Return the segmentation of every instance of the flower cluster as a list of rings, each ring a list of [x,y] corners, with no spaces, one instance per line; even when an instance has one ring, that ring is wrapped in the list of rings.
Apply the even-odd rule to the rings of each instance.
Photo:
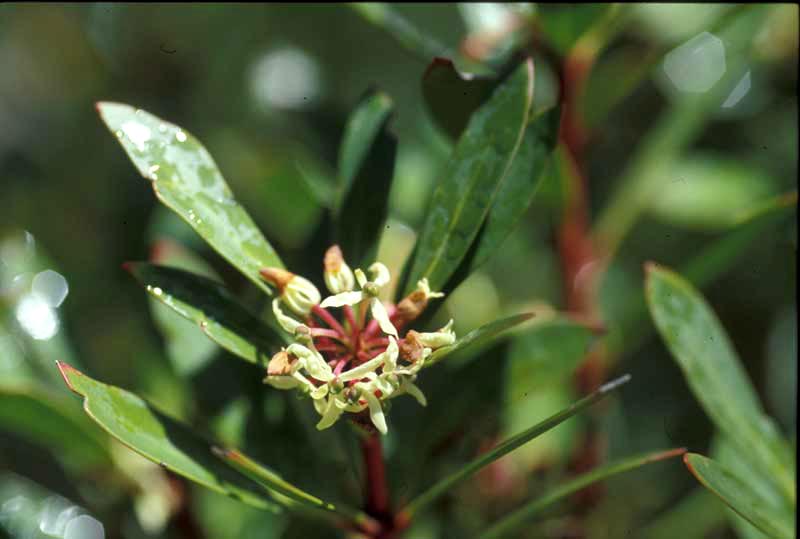
[[[320,430],[332,426],[344,412],[359,413],[368,409],[370,418],[376,429],[385,435],[387,428],[384,413],[384,401],[405,394],[412,395],[422,406],[426,404],[425,396],[414,383],[418,372],[434,349],[452,344],[455,340],[451,321],[437,332],[426,333],[409,330],[401,338],[400,331],[423,312],[430,299],[444,297],[441,292],[432,292],[426,279],[417,282],[417,289],[396,305],[383,303],[379,298],[380,290],[389,283],[390,275],[386,266],[379,262],[372,264],[366,273],[360,269],[352,271],[343,258],[340,248],[334,244],[326,253],[324,260],[324,281],[332,295],[322,300],[318,289],[305,278],[277,268],[263,268],[261,276],[278,290],[272,305],[275,316],[282,328],[293,336],[294,342],[273,356],[268,365],[265,382],[279,389],[296,389],[310,396],[321,418],[317,425]],[[329,312],[330,307],[340,309],[340,319]]]

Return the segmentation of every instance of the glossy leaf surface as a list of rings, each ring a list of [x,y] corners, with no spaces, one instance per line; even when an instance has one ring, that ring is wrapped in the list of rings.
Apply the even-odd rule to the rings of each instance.
[[[186,318],[198,324],[200,330],[216,343],[236,355],[252,363],[262,363],[269,360],[272,354],[278,350],[283,343],[280,336],[237,301],[233,295],[221,284],[213,280],[178,269],[144,263],[127,263],[126,267],[140,283],[144,285],[150,295]]]
[[[186,131],[149,113],[121,103],[99,102],[97,107],[103,121],[116,136],[141,175],[150,181],[154,191],[159,200],[178,214],[221,255],[259,287],[268,292],[269,288],[259,275],[259,270],[264,267],[282,267],[282,262],[243,207],[237,202],[210,154],[198,140]]]
[[[488,101],[473,114],[441,176],[442,180],[434,191],[428,211],[428,216],[422,228],[405,286],[405,294],[409,293],[419,279],[427,277],[433,290],[441,290],[467,254],[496,199],[497,195],[512,169],[512,165],[522,143],[531,112],[533,95],[533,62],[529,60],[517,68],[509,78],[498,86]]]
[[[123,389],[96,381],[64,363],[57,364],[69,388],[83,398],[83,406],[87,414],[105,430],[124,444],[154,462],[203,486],[236,498],[245,503],[264,509],[277,509],[256,484],[244,477],[236,474],[229,466],[212,454],[211,445],[182,424],[158,411],[138,396]]]

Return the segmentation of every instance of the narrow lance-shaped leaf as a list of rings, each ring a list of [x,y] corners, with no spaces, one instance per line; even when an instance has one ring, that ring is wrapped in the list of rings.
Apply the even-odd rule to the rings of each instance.
[[[791,505],[795,501],[794,460],[791,450],[772,420],[764,413],[755,391],[747,377],[728,337],[712,310],[690,283],[675,273],[651,263],[646,266],[647,273],[646,294],[649,308],[657,329],[684,373],[690,388],[718,429],[734,444],[741,448],[761,472],[772,479]]]
[[[487,216],[476,246],[476,251],[470,262],[470,268],[473,270],[483,264],[493,255],[516,226],[529,207],[551,164],[551,156],[556,146],[560,120],[561,109],[557,107],[548,110],[532,118],[525,132],[524,138],[505,181],[500,184],[495,200]]]
[[[509,537],[545,509],[592,484],[640,467],[649,463],[663,460],[684,454],[686,450],[682,448],[639,455],[620,460],[595,469],[568,481],[556,487],[545,494],[521,507],[505,517],[480,535],[478,539],[499,539],[503,537]]]
[[[139,282],[145,286],[149,294],[184,317],[198,324],[200,330],[216,343],[236,355],[252,363],[263,363],[285,343],[280,336],[237,301],[227,288],[214,280],[174,268],[143,263],[127,263],[126,267]]]
[[[84,398],[83,404],[86,414],[111,435],[146,458],[205,487],[236,498],[249,505],[263,509],[278,510],[278,506],[268,499],[259,486],[246,477],[239,475],[212,453],[211,444],[177,421],[160,412],[139,397],[123,389],[96,381],[66,364],[58,362],[58,366],[69,388]]]
[[[284,497],[284,504],[316,512],[326,513],[339,523],[352,523],[365,529],[375,531],[379,525],[369,516],[357,510],[345,506],[324,501],[300,489],[283,479],[273,471],[256,462],[239,451],[218,449],[214,451],[217,455],[243,474],[249,477],[269,490],[275,492]]]
[[[442,54],[446,48],[430,36],[419,30],[397,12],[390,3],[378,2],[354,2],[346,5],[354,10],[367,21],[384,30],[408,50],[427,62],[434,57]]]
[[[793,513],[785,514],[779,512],[754,493],[750,486],[732,472],[716,462],[701,455],[691,453],[684,456],[684,461],[688,468],[705,487],[718,496],[731,508],[748,521],[774,539],[786,539],[794,536]]]
[[[524,431],[506,440],[477,458],[456,472],[435,484],[408,504],[404,512],[409,518],[449,491],[457,484],[470,477],[486,466],[560,424],[588,406],[603,398],[616,389],[630,380],[630,375],[626,375],[604,385],[599,389],[571,406]]]
[[[387,214],[388,200],[394,173],[397,141],[387,130],[388,122],[394,109],[393,101],[383,92],[375,92],[367,95],[353,112],[346,127],[339,155],[339,197],[335,213],[336,241],[342,248],[346,257],[356,265],[369,264],[368,256],[374,253]]]
[[[533,313],[525,313],[494,321],[474,330],[458,340],[451,345],[440,348],[432,352],[425,363],[424,368],[432,366],[451,354],[462,351],[471,347],[478,347],[486,345],[501,333],[506,330],[530,319],[534,316]]]
[[[433,194],[424,225],[414,252],[405,286],[404,294],[408,294],[419,279],[427,277],[433,289],[442,289],[469,251],[502,185],[506,181],[525,134],[532,108],[534,72],[532,60],[528,60],[518,67],[507,80],[500,84],[488,101],[473,114],[466,129],[461,136]]]
[[[167,355],[178,373],[183,376],[190,376],[206,366],[220,350],[218,346],[212,339],[199,339],[197,335],[198,327],[193,320],[187,319],[157,298],[150,298],[150,308],[154,323],[164,338]],[[182,245],[170,239],[162,238],[155,242],[151,249],[150,262],[183,270],[215,280],[220,280],[218,275],[204,259]]]
[[[794,509],[787,505],[783,497],[771,480],[755,468],[744,453],[723,436],[717,435],[713,441],[710,451],[710,455],[714,462],[725,468],[747,485],[751,495],[758,498],[761,503],[772,507],[775,514],[782,513],[784,521],[791,522]],[[726,512],[731,525],[741,539],[766,539],[766,535],[733,510],[726,507]]]
[[[211,156],[198,140],[186,131],[147,112],[120,103],[100,102],[97,107],[103,121],[116,136],[141,175],[149,180],[158,199],[178,214],[221,255],[259,287],[270,294],[270,289],[259,275],[259,270],[264,267],[283,267],[281,260],[243,207],[234,199],[231,191]]]

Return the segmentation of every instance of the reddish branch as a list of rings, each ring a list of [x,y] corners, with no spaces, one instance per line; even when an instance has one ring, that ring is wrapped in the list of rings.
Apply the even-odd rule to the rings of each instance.
[[[568,184],[564,214],[558,234],[558,247],[562,268],[564,293],[567,310],[581,319],[590,321],[594,325],[598,325],[600,316],[597,298],[597,287],[602,269],[601,256],[590,235],[589,224],[588,190],[589,184],[583,163],[584,151],[588,136],[582,120],[579,101],[587,78],[595,59],[595,51],[578,45],[563,61],[561,73],[561,89],[562,119],[559,137],[565,152]],[[591,423],[584,440],[572,459],[570,469],[578,475],[596,467],[604,458],[606,441]],[[576,373],[576,384],[581,393],[586,394],[598,388],[605,377],[604,350],[598,346],[589,353]],[[597,503],[604,493],[603,484],[596,484],[581,491],[576,496],[579,512],[587,511]]]
[[[368,514],[383,522],[391,519],[388,483],[386,477],[382,448],[382,442],[378,433],[370,433],[361,442],[366,472],[366,482],[365,486],[366,498],[366,509]]]

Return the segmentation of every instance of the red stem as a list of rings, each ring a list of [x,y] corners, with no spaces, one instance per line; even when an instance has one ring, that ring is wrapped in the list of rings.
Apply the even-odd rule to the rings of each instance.
[[[379,433],[371,433],[362,440],[362,449],[366,471],[366,512],[381,521],[385,521],[390,518],[390,508],[388,484],[386,478],[381,439]]]

